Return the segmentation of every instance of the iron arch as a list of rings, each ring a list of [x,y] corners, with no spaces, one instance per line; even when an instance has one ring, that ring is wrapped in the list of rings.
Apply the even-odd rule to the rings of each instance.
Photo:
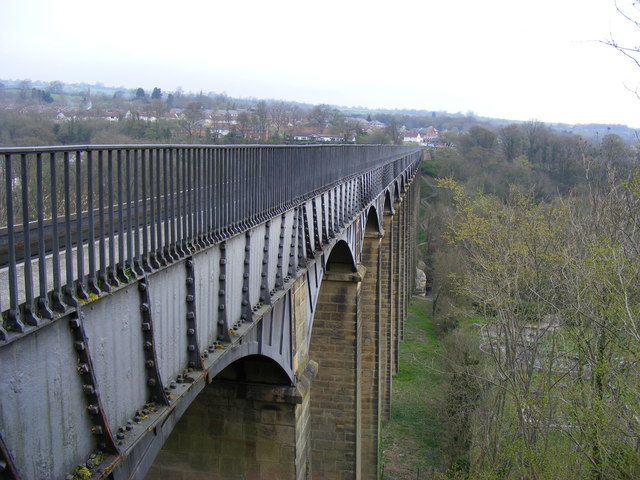
[[[379,218],[378,212],[375,206],[371,206],[368,211],[367,215],[367,219],[365,227],[365,233],[381,233],[380,219]]]
[[[291,379],[287,373],[277,361],[267,356],[259,354],[250,354],[236,360],[228,365],[214,377],[213,381],[220,380],[230,380],[244,382],[263,384],[282,385],[292,385]]]
[[[384,215],[393,215],[394,213],[393,204],[393,200],[392,195],[396,196],[394,191],[393,195],[392,193],[388,188],[385,192],[384,199],[384,204],[383,209]]]
[[[398,178],[394,183],[394,196],[393,200],[394,204],[400,201],[401,196],[401,192],[400,181]]]
[[[332,272],[356,272],[356,265],[354,256],[347,242],[343,240],[339,240],[331,251],[326,264],[326,270]]]

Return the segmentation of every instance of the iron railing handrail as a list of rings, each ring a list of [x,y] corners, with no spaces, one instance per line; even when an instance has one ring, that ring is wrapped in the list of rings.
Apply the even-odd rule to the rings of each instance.
[[[0,341],[6,339],[9,331],[22,331],[25,324],[37,325],[41,318],[51,318],[55,310],[61,311],[93,292],[98,293],[183,257],[261,223],[344,181],[363,175],[376,179],[376,186],[367,179],[367,189],[381,189],[419,159],[420,150],[414,147],[379,145],[234,145],[214,146],[208,145],[129,144],[125,145],[81,145],[38,147],[0,147],[0,267],[7,271],[8,293],[0,292],[0,310],[4,319],[0,323]],[[363,199],[374,192],[361,192]],[[18,279],[19,266],[24,277]]]
[[[403,146],[383,144],[333,144],[329,145],[317,144],[294,145],[282,144],[226,144],[222,145],[218,144],[160,144],[156,143],[148,144],[130,143],[132,144],[83,144],[61,145],[39,146],[0,146],[0,154],[9,153],[43,153],[53,151],[83,150],[87,151],[92,150],[122,149],[139,148],[150,149],[183,148],[222,149],[257,149],[255,148],[267,149],[271,148],[278,149],[290,149],[294,150],[320,148],[340,148],[347,149],[362,148],[366,149],[380,147],[387,149],[413,151],[417,149],[415,146]]]

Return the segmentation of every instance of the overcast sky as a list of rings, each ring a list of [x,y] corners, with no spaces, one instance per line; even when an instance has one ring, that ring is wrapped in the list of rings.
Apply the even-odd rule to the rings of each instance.
[[[598,42],[613,35],[621,41],[639,45],[640,29],[631,30],[615,10],[614,0],[396,0],[391,2],[351,0],[189,0],[166,2],[158,0],[1,0],[0,78],[92,83],[150,89],[156,86],[170,92],[180,86],[185,91],[226,92],[229,96],[280,99],[350,106],[442,110],[518,120],[577,123],[620,123],[640,128],[640,101],[628,90],[640,87],[640,69],[622,55]],[[622,6],[633,0],[619,0]]]

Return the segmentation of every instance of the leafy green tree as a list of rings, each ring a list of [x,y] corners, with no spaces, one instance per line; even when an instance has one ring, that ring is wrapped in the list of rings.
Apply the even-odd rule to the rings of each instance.
[[[592,160],[585,168],[591,177],[587,197],[577,195],[565,201],[545,202],[513,190],[505,202],[488,195],[469,196],[458,183],[447,180],[440,181],[452,194],[456,213],[450,224],[450,237],[467,263],[462,275],[457,277],[459,290],[469,297],[486,320],[484,350],[489,356],[492,368],[485,372],[485,381],[492,386],[482,397],[482,407],[474,418],[475,431],[471,462],[472,478],[487,478],[490,472],[501,471],[501,478],[595,478],[599,480],[637,477],[640,472],[640,453],[636,447],[640,432],[640,362],[640,238],[640,173],[625,181],[609,166]]]
[[[483,374],[482,355],[478,348],[475,339],[456,328],[442,340],[443,366],[447,376],[447,388],[441,415],[444,434],[442,452],[442,465],[443,469],[455,475],[461,473],[468,474],[472,466],[471,451],[473,440],[473,425],[474,415],[486,384],[482,379]]]
[[[144,89],[140,88],[137,88],[135,94],[135,100],[144,100],[146,96]]]
[[[493,386],[483,398],[483,411],[492,412],[486,416],[480,413],[475,417],[476,439],[472,469],[482,478],[487,472],[501,471],[504,478],[576,478],[564,475],[558,464],[547,461],[559,451],[571,451],[568,443],[548,442],[549,435],[559,433],[554,426],[561,423],[551,405],[556,402],[557,392],[553,373],[557,367],[559,357],[553,352],[545,357],[541,368],[549,374],[539,374],[542,347],[552,330],[543,320],[557,315],[558,288],[554,274],[562,264],[567,236],[564,208],[536,202],[529,196],[513,190],[505,203],[490,195],[468,196],[460,185],[444,179],[441,184],[452,192],[456,215],[450,226],[450,237],[466,260],[468,265],[459,280],[459,289],[469,297],[486,321],[486,340],[482,348],[491,360],[492,368],[486,372],[486,382]]]
[[[38,114],[32,113],[18,114],[0,109],[0,144],[4,146],[30,146],[51,145],[56,143],[56,138],[53,132],[52,123]]]
[[[573,338],[577,370],[576,380],[563,396],[566,416],[575,428],[568,433],[590,462],[592,477],[597,479],[636,478],[640,472],[640,453],[637,448],[640,435],[640,368],[638,361],[640,353],[640,237],[637,226],[640,221],[640,175],[638,171],[625,180],[612,165],[590,160],[587,169],[592,175],[587,196],[573,197],[567,202],[572,229],[573,262],[567,263],[563,285],[566,289],[566,305],[563,312],[575,334]]]
[[[87,123],[75,118],[71,118],[62,124],[56,124],[53,129],[57,142],[61,144],[91,144],[91,136],[92,130]]]
[[[38,103],[44,102],[45,103],[53,103],[54,100],[49,92],[41,89],[33,88],[31,91],[31,99]]]
[[[356,142],[360,144],[376,144],[380,145],[385,144],[392,144],[393,140],[389,132],[385,129],[380,129],[374,131],[367,135],[361,135],[357,137]]]

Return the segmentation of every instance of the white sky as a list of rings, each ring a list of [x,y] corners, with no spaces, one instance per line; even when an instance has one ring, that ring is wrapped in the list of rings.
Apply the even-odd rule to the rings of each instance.
[[[419,0],[319,0],[188,0],[167,2],[160,0],[0,0],[0,78],[91,83],[149,89],[157,86],[168,92],[180,86],[186,91],[225,92],[231,96],[269,98],[352,106],[458,111],[499,118],[575,123],[620,123],[640,128],[640,101],[627,89],[640,87],[640,69],[619,53],[597,42],[613,35],[629,44],[640,44],[640,29],[631,30],[615,10],[614,0]],[[633,0],[619,0],[622,6]]]

